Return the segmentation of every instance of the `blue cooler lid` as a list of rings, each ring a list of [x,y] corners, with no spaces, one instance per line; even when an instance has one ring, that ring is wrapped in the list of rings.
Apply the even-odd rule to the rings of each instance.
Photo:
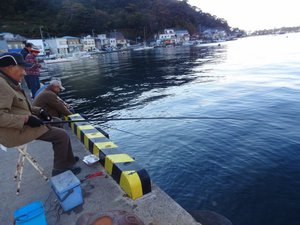
[[[40,216],[38,215],[44,214],[44,210],[42,202],[38,201],[34,201],[36,202],[32,202],[32,203],[18,209],[14,212],[14,220],[17,222],[24,222],[29,221],[35,217]]]
[[[55,188],[58,193],[63,193],[75,187],[80,185],[80,180],[69,170],[65,172],[55,176],[51,178],[51,182],[53,187]]]

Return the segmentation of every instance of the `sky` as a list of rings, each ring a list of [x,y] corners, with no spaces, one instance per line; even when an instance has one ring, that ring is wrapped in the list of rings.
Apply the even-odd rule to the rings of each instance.
[[[199,7],[203,12],[206,12],[216,16],[219,18],[224,18],[228,23],[230,27],[237,27],[244,30],[249,31],[257,30],[262,29],[266,29],[279,28],[285,26],[287,27],[300,26],[300,4],[300,0],[188,0],[188,4]]]

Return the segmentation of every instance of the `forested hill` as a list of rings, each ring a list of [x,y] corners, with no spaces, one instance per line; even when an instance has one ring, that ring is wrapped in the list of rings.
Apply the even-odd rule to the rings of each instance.
[[[80,35],[95,33],[109,32],[115,30],[123,32],[126,37],[134,39],[137,36],[142,36],[145,27],[147,37],[149,37],[165,28],[184,28],[188,29],[190,33],[195,33],[199,28],[221,28],[229,32],[230,28],[225,20],[217,18],[207,13],[203,12],[198,8],[190,6],[186,0],[181,1],[175,0],[25,0],[1,0],[0,9],[0,32],[8,32],[17,33],[29,37],[39,37],[40,34],[39,29],[41,25],[45,36]]]

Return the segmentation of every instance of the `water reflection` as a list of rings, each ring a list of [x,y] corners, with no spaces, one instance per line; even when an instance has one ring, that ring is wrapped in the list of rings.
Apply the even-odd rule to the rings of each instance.
[[[184,85],[192,81],[203,82],[209,82],[221,78],[212,76],[203,75],[203,72],[207,72],[208,68],[202,69],[200,68],[206,64],[212,66],[223,61],[226,57],[226,45],[219,46],[211,45],[213,46],[160,48],[148,51],[133,52],[129,51],[99,55],[92,59],[84,59],[81,61],[58,64],[48,65],[47,69],[47,73],[44,80],[48,80],[53,76],[60,77],[66,87],[66,91],[61,96],[74,106],[78,112],[91,116],[97,113],[97,116],[115,111],[120,109],[137,107],[157,100],[169,96],[160,92],[170,87]]]
[[[299,38],[278,36],[247,38],[219,46],[184,48],[156,49],[152,51],[142,52],[115,53],[101,56],[93,60],[89,60],[67,65],[53,65],[49,70],[49,76],[61,76],[68,89],[63,96],[76,105],[76,109],[95,118],[103,113],[107,116],[142,117],[151,116],[199,116],[236,117],[246,119],[233,121],[215,120],[202,120],[198,121],[178,120],[151,121],[147,120],[121,121],[111,121],[104,124],[107,131],[113,140],[147,169],[153,181],[185,208],[196,211],[196,215],[201,216],[200,210],[211,210],[226,216],[233,224],[248,225],[254,224],[258,225],[267,224],[279,225],[284,224],[295,225],[299,223],[299,195],[296,190],[300,189],[299,154],[300,139],[299,130],[300,90],[299,67],[300,49]]]

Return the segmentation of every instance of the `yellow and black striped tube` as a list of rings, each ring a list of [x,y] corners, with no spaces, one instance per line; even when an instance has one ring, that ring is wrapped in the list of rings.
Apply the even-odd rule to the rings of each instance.
[[[70,123],[70,126],[73,132],[91,153],[99,157],[101,163],[104,167],[108,174],[112,176],[113,178],[121,187],[127,194],[130,198],[135,199],[139,198],[148,193],[151,192],[151,181],[149,175],[146,170],[136,163],[134,159],[120,150],[116,144],[106,137],[107,135],[98,128],[96,128],[85,120],[80,114],[74,114],[67,117],[66,120],[70,121],[75,120],[83,120],[82,122],[78,122]]]
[[[151,183],[150,178],[146,170],[137,164],[129,155],[125,154],[117,154],[115,155],[108,155],[105,160],[105,168],[108,173],[116,180],[127,194],[133,199],[140,197],[150,192],[151,192]]]

